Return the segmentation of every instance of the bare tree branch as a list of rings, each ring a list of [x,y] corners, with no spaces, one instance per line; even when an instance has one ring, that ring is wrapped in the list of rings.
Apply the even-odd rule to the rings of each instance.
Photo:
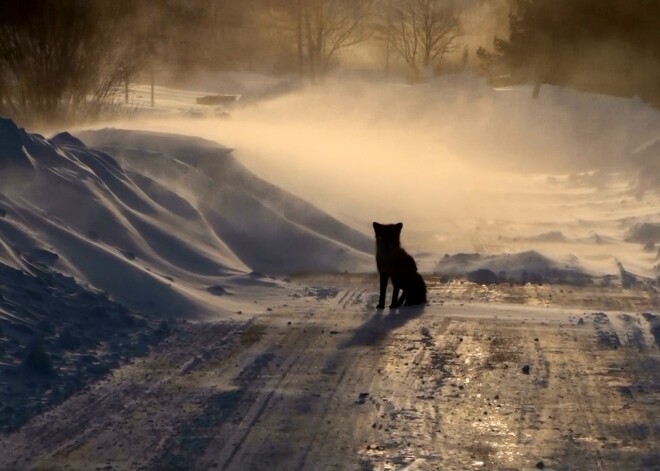
[[[421,68],[429,68],[437,65],[442,56],[451,49],[453,44],[459,33],[459,14],[452,0],[396,0],[387,6],[391,9],[387,16],[394,19],[389,30],[388,42],[409,66],[415,74],[419,74]]]

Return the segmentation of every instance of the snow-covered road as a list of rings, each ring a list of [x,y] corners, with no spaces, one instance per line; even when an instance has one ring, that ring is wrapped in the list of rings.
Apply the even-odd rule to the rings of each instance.
[[[660,378],[659,317],[645,312],[659,305],[649,292],[550,286],[482,287],[468,283],[430,281],[430,304],[421,310],[375,311],[376,281],[372,275],[300,277],[287,288],[263,289],[258,302],[269,308],[262,315],[230,321],[176,323],[173,335],[147,357],[122,367],[106,378],[0,440],[0,469],[529,469],[659,469]]]

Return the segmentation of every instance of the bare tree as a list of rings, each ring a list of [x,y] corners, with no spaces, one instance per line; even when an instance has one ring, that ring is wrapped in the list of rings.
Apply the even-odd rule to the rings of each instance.
[[[389,16],[391,23],[388,29],[389,33],[388,42],[410,67],[415,75],[419,75],[422,70],[427,70],[437,66],[445,54],[453,49],[456,39],[460,32],[459,11],[452,0],[399,0],[391,3]]]
[[[272,5],[273,17],[278,28],[288,31],[294,39],[299,71],[310,76],[313,80],[324,75],[340,50],[357,44],[367,39],[371,33],[365,25],[365,20],[371,12],[373,0],[273,0]]]
[[[0,7],[0,69],[2,76],[0,87],[0,110],[23,122],[69,120],[83,118],[97,113],[134,64],[135,52],[121,40],[121,31],[118,25],[130,9],[131,1],[121,0],[112,3],[99,0],[26,0],[22,2],[1,2]]]
[[[269,17],[268,23],[278,32],[282,34],[285,38],[285,42],[289,40],[295,50],[295,55],[298,74],[303,77],[306,71],[306,57],[307,53],[305,44],[304,23],[304,14],[306,7],[306,0],[266,0],[268,5]]]

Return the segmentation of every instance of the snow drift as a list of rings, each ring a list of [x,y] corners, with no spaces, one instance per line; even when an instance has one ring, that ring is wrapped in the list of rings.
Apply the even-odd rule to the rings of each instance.
[[[203,139],[152,133],[107,129],[80,133],[82,139],[118,158],[143,191],[173,211],[180,210],[182,204],[193,220],[198,216],[250,269],[271,273],[286,273],[308,271],[352,271],[372,264],[373,241],[363,234],[350,228],[304,201],[255,176],[233,157],[230,150],[218,144]]]
[[[571,284],[584,284],[590,281],[590,277],[575,257],[568,259],[563,262],[551,259],[535,251],[527,251],[513,254],[482,255],[477,253],[465,254],[446,255],[437,263],[436,270],[439,274],[449,276],[462,276],[467,275],[468,280],[481,284],[488,284],[500,282],[535,283],[549,282]]]
[[[87,146],[66,132],[49,140],[17,128],[9,119],[0,123],[1,174],[0,181],[0,263],[29,273],[32,262],[72,275],[82,284],[88,284],[111,295],[116,300],[132,308],[163,314],[190,313],[200,309],[209,286],[222,285],[252,272],[287,273],[311,270],[332,271],[355,270],[371,265],[371,240],[292,195],[254,176],[233,158],[229,149],[202,139],[146,133],[111,130],[82,133],[84,139],[113,153],[118,159],[105,152]]]

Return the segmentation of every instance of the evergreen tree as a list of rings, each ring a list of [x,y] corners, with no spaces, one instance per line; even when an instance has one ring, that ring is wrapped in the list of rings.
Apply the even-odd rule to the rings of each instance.
[[[625,0],[604,2],[600,0],[517,0],[509,17],[509,39],[495,38],[493,53],[481,48],[478,53],[483,65],[492,75],[509,74],[514,83],[536,83],[536,93],[541,84],[567,85],[582,89],[621,95],[639,95],[650,100],[658,100],[660,93],[660,3],[655,0]]]

